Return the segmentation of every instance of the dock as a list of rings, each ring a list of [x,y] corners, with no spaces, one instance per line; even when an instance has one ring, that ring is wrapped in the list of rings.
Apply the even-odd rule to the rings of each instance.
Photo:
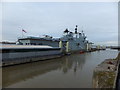
[[[2,45],[2,47],[0,49],[0,53],[2,56],[2,66],[6,66],[19,64],[31,62],[43,60],[50,59],[54,58],[61,57],[62,53],[61,48],[57,47],[54,47],[42,45],[41,46],[39,45],[40,46],[35,45],[37,46],[31,45]]]
[[[118,88],[119,87],[118,84],[120,82],[119,79],[119,75],[120,71],[119,73],[120,69],[119,71],[120,67],[119,69],[120,65],[120,52],[117,57],[114,59],[107,59],[97,66],[94,71],[94,72],[93,87],[96,88]]]

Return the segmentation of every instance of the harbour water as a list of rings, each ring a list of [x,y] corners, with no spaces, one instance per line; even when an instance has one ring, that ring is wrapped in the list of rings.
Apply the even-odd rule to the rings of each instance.
[[[94,78],[93,75],[93,71],[96,66],[106,59],[112,58],[116,58],[118,53],[118,51],[116,50],[100,50],[102,51],[98,51],[81,54],[77,53],[78,54],[73,54],[59,58],[54,59],[45,61],[42,61],[30,63],[18,65],[8,67],[4,67],[2,70],[2,83],[3,87],[12,88],[92,88],[92,79]]]

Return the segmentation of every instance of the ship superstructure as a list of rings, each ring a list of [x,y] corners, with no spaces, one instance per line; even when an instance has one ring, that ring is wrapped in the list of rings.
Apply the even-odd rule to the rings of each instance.
[[[68,51],[75,51],[80,50],[85,51],[87,49],[87,45],[88,41],[87,42],[86,37],[83,31],[81,32],[82,33],[78,32],[77,27],[78,27],[76,24],[75,32],[72,32],[67,29],[63,32],[66,33],[62,36],[64,37],[61,37],[61,41],[65,40],[66,42],[67,40],[68,47]]]

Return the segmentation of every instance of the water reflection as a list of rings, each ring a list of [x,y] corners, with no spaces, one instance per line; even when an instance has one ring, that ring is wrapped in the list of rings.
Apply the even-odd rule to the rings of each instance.
[[[64,74],[67,73],[70,69],[74,68],[74,72],[76,72],[79,67],[82,68],[82,67],[85,62],[85,55],[79,55],[79,56],[75,54],[73,55],[75,56],[67,56],[60,58],[47,61],[43,61],[31,63],[21,65],[8,67],[4,67],[3,72],[3,87],[9,86],[10,85],[14,83],[20,82],[22,80],[26,80],[30,78],[36,77],[36,76],[44,74],[53,70],[58,70],[56,69],[62,70]],[[80,59],[82,60],[79,60]]]
[[[85,55],[82,54],[82,55],[75,54],[70,56],[65,57],[62,63],[62,66],[61,67],[63,72],[66,73],[71,69],[73,68],[74,72],[76,72],[78,68],[81,68],[82,69],[83,64],[84,66],[85,60]]]
[[[37,62],[25,64],[14,66],[8,67],[4,67],[2,71],[3,79],[3,87],[25,87],[32,88],[30,87],[37,88],[54,87],[59,88],[66,87],[70,88],[75,87],[83,88],[84,87],[92,87],[92,72],[95,66],[105,59],[106,58],[107,58],[105,54],[108,54],[108,57],[115,57],[117,53],[117,52],[112,51],[112,53],[107,53],[110,51],[103,51],[101,52],[96,52],[81,54],[73,54],[69,56],[63,56],[65,57],[50,60]],[[99,58],[100,56],[102,58]],[[97,57],[98,55],[99,57]]]

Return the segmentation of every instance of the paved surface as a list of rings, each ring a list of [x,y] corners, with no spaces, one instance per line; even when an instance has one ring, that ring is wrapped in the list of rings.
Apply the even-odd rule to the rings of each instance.
[[[53,47],[45,45],[2,45],[1,47],[0,45],[0,49],[3,48],[3,49],[6,48],[53,48]]]

